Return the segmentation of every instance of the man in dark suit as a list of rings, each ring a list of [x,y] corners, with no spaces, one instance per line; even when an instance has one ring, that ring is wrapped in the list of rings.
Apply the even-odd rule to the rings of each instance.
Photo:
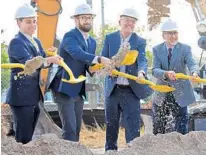
[[[191,47],[185,44],[178,42],[178,28],[176,22],[168,18],[162,25],[162,36],[165,41],[158,45],[153,48],[153,66],[152,73],[155,78],[157,78],[157,84],[162,85],[168,85],[175,88],[176,90],[172,92],[166,93],[155,92],[153,98],[153,133],[156,134],[160,133],[162,134],[174,131],[184,134],[188,133],[188,117],[187,106],[195,102],[195,97],[193,91],[192,86],[189,80],[176,79],[176,73],[180,73],[187,74],[187,68],[189,69],[190,73],[194,78],[198,77],[198,67],[192,55]]]
[[[97,63],[102,63],[107,66],[111,61],[107,58],[95,56],[96,42],[88,33],[91,30],[93,19],[95,16],[91,9],[89,5],[84,4],[77,6],[77,7],[73,16],[70,17],[74,19],[76,27],[65,34],[63,40],[60,45],[59,49],[60,55],[64,60],[66,64],[70,67],[75,77],[82,75],[86,76],[86,71],[88,71],[90,65]],[[66,83],[61,81],[62,78],[69,79],[68,73],[60,66],[56,74],[53,74],[53,77],[50,77],[50,81],[51,83],[50,87],[52,91],[54,96],[54,100],[57,104],[60,117],[62,125],[62,138],[68,140],[78,142],[79,140],[79,135],[81,127],[82,116],[83,112],[83,103],[84,105],[83,95],[85,98],[85,82],[86,81],[74,84]]]
[[[41,93],[40,89],[39,80],[40,69],[38,69],[31,75],[22,76],[21,78],[16,78],[18,74],[21,70],[17,68],[11,70],[10,87],[8,92],[6,101],[10,106],[12,113],[14,121],[15,129],[15,137],[16,141],[25,144],[31,141],[32,137],[38,118],[40,110],[39,109],[38,103],[43,99]],[[15,17],[17,24],[19,28],[19,32],[11,41],[9,45],[8,51],[9,57],[11,63],[18,63],[25,64],[25,62],[37,56],[46,57],[45,53],[39,40],[32,35],[35,33],[36,27],[36,12],[28,3],[19,7],[16,12]],[[56,56],[48,58],[46,58],[43,67],[47,66],[51,63],[56,63],[57,65],[61,58],[62,57]]]
[[[106,141],[105,150],[117,150],[117,143],[119,127],[120,114],[122,113],[122,118],[125,129],[125,135],[126,141],[129,145],[131,141],[135,138],[140,136],[140,99],[143,99],[151,95],[152,91],[147,85],[141,85],[134,81],[125,78],[119,77],[106,76],[105,87],[105,100],[106,132]],[[120,47],[123,46],[123,48],[129,49],[129,45],[131,50],[137,50],[139,53],[138,57],[135,63],[131,65],[127,66],[121,66],[119,70],[126,73],[137,76],[137,78],[145,78],[147,71],[147,60],[145,54],[146,41],[135,33],[133,32],[138,19],[138,15],[135,9],[129,8],[124,10],[120,17],[119,23],[120,27],[120,31],[117,31],[107,35],[106,36],[102,52],[102,56],[110,58],[118,53]]]

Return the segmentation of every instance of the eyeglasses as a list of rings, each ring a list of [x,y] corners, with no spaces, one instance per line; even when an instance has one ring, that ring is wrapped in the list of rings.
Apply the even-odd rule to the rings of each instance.
[[[92,16],[79,16],[78,19],[80,19],[85,22],[87,21],[91,21],[95,18]]]
[[[172,36],[173,35],[177,35],[179,33],[176,31],[173,31],[169,32],[165,32],[166,34]]]

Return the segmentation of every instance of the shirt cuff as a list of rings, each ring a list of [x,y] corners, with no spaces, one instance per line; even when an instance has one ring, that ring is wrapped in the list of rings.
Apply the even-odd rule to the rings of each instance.
[[[98,62],[98,57],[100,56],[95,56],[92,62],[92,64],[97,64]]]
[[[138,70],[138,76],[141,72],[145,77],[145,71],[144,70],[140,70],[139,72]]]

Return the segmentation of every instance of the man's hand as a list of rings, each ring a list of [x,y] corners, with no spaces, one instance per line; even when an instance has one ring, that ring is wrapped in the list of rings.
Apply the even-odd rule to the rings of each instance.
[[[112,62],[111,63],[111,59],[101,56],[101,62],[105,67],[109,67],[110,66]]]
[[[145,79],[144,73],[140,71],[141,72],[138,72],[137,80],[135,81],[138,83],[143,84],[143,83]]]
[[[178,80],[176,78],[175,72],[173,71],[166,71],[165,74],[165,76],[171,80],[172,81]]]
[[[195,80],[195,79],[200,78],[198,74],[194,72],[192,75],[192,78],[191,80],[194,84]]]
[[[58,51],[57,50],[57,48],[52,46],[51,48],[47,49],[47,51],[54,52]]]
[[[54,55],[56,56],[47,57],[46,59],[47,63],[47,66],[51,64],[51,63],[58,64],[59,64],[62,59],[63,61],[63,58],[58,55]]]

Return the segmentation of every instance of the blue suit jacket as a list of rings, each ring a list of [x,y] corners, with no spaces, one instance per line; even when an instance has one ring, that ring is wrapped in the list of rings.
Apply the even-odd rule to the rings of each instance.
[[[81,75],[87,76],[86,75],[86,71],[91,64],[95,56],[96,45],[96,41],[91,37],[88,38],[87,43],[88,41],[88,46],[87,46],[83,37],[79,30],[76,28],[70,31],[64,35],[63,41],[61,43],[59,49],[60,55],[64,60],[66,64],[70,67],[75,77],[77,78]],[[85,81],[80,83],[74,84],[66,83],[61,81],[62,78],[69,79],[69,76],[67,72],[61,67],[60,66],[56,74],[51,74],[50,79],[51,84],[50,87],[53,91],[57,91],[65,94],[69,96],[70,97],[74,97],[80,94],[85,96]]]
[[[7,95],[7,99],[6,102],[11,105],[18,106],[27,106],[36,105],[40,101],[41,91],[40,92],[39,78],[40,70],[37,70],[36,72],[29,76],[24,76],[21,78],[19,78],[15,81],[14,76],[16,76],[18,72],[23,71],[19,68],[15,68],[11,70],[10,83],[10,87]],[[45,57],[45,53],[40,42],[37,38],[34,38],[37,43],[39,48],[39,52],[38,53],[34,45],[20,32],[14,37],[16,38],[12,39],[9,45],[8,51],[9,57],[11,63],[18,63],[25,64],[26,61],[33,58],[37,56],[41,56]]]
[[[145,39],[144,39],[140,37],[135,33],[133,33],[129,41],[131,48],[131,50],[137,50],[139,53],[138,57],[135,63],[129,66],[126,66],[126,73],[136,76],[137,76],[138,72],[138,71],[142,70],[146,72],[144,73],[147,73],[147,60],[145,56],[145,49],[146,43]],[[102,56],[104,56],[110,58],[115,55],[118,51],[120,47],[121,41],[120,35],[120,31],[118,31],[107,35],[106,36],[103,49],[102,52]],[[140,99],[143,99],[147,97],[152,94],[152,90],[146,85],[143,85],[139,84],[132,80],[129,80],[129,84],[131,87],[136,96]],[[105,96],[108,97],[112,94],[111,93],[113,90],[117,80],[117,77],[106,76],[105,85]]]
[[[177,89],[175,90],[177,91],[173,91],[173,94],[178,104],[182,107],[186,106],[195,102],[195,99],[193,91],[191,84],[189,80],[179,80],[175,81],[165,80],[164,76],[164,72],[169,70],[173,70],[177,73],[181,73],[186,74],[186,67],[189,67],[188,68],[191,73],[195,72],[198,73],[198,67],[193,59],[190,46],[181,43],[177,43],[172,52],[172,57],[170,63],[170,67],[168,67],[168,52],[165,43],[163,43],[158,45],[153,48],[153,68],[152,72],[153,76],[157,78],[157,84],[165,85],[169,85]],[[157,104],[157,105],[161,105],[164,99],[165,95],[165,93],[155,92],[153,99],[153,102]]]

